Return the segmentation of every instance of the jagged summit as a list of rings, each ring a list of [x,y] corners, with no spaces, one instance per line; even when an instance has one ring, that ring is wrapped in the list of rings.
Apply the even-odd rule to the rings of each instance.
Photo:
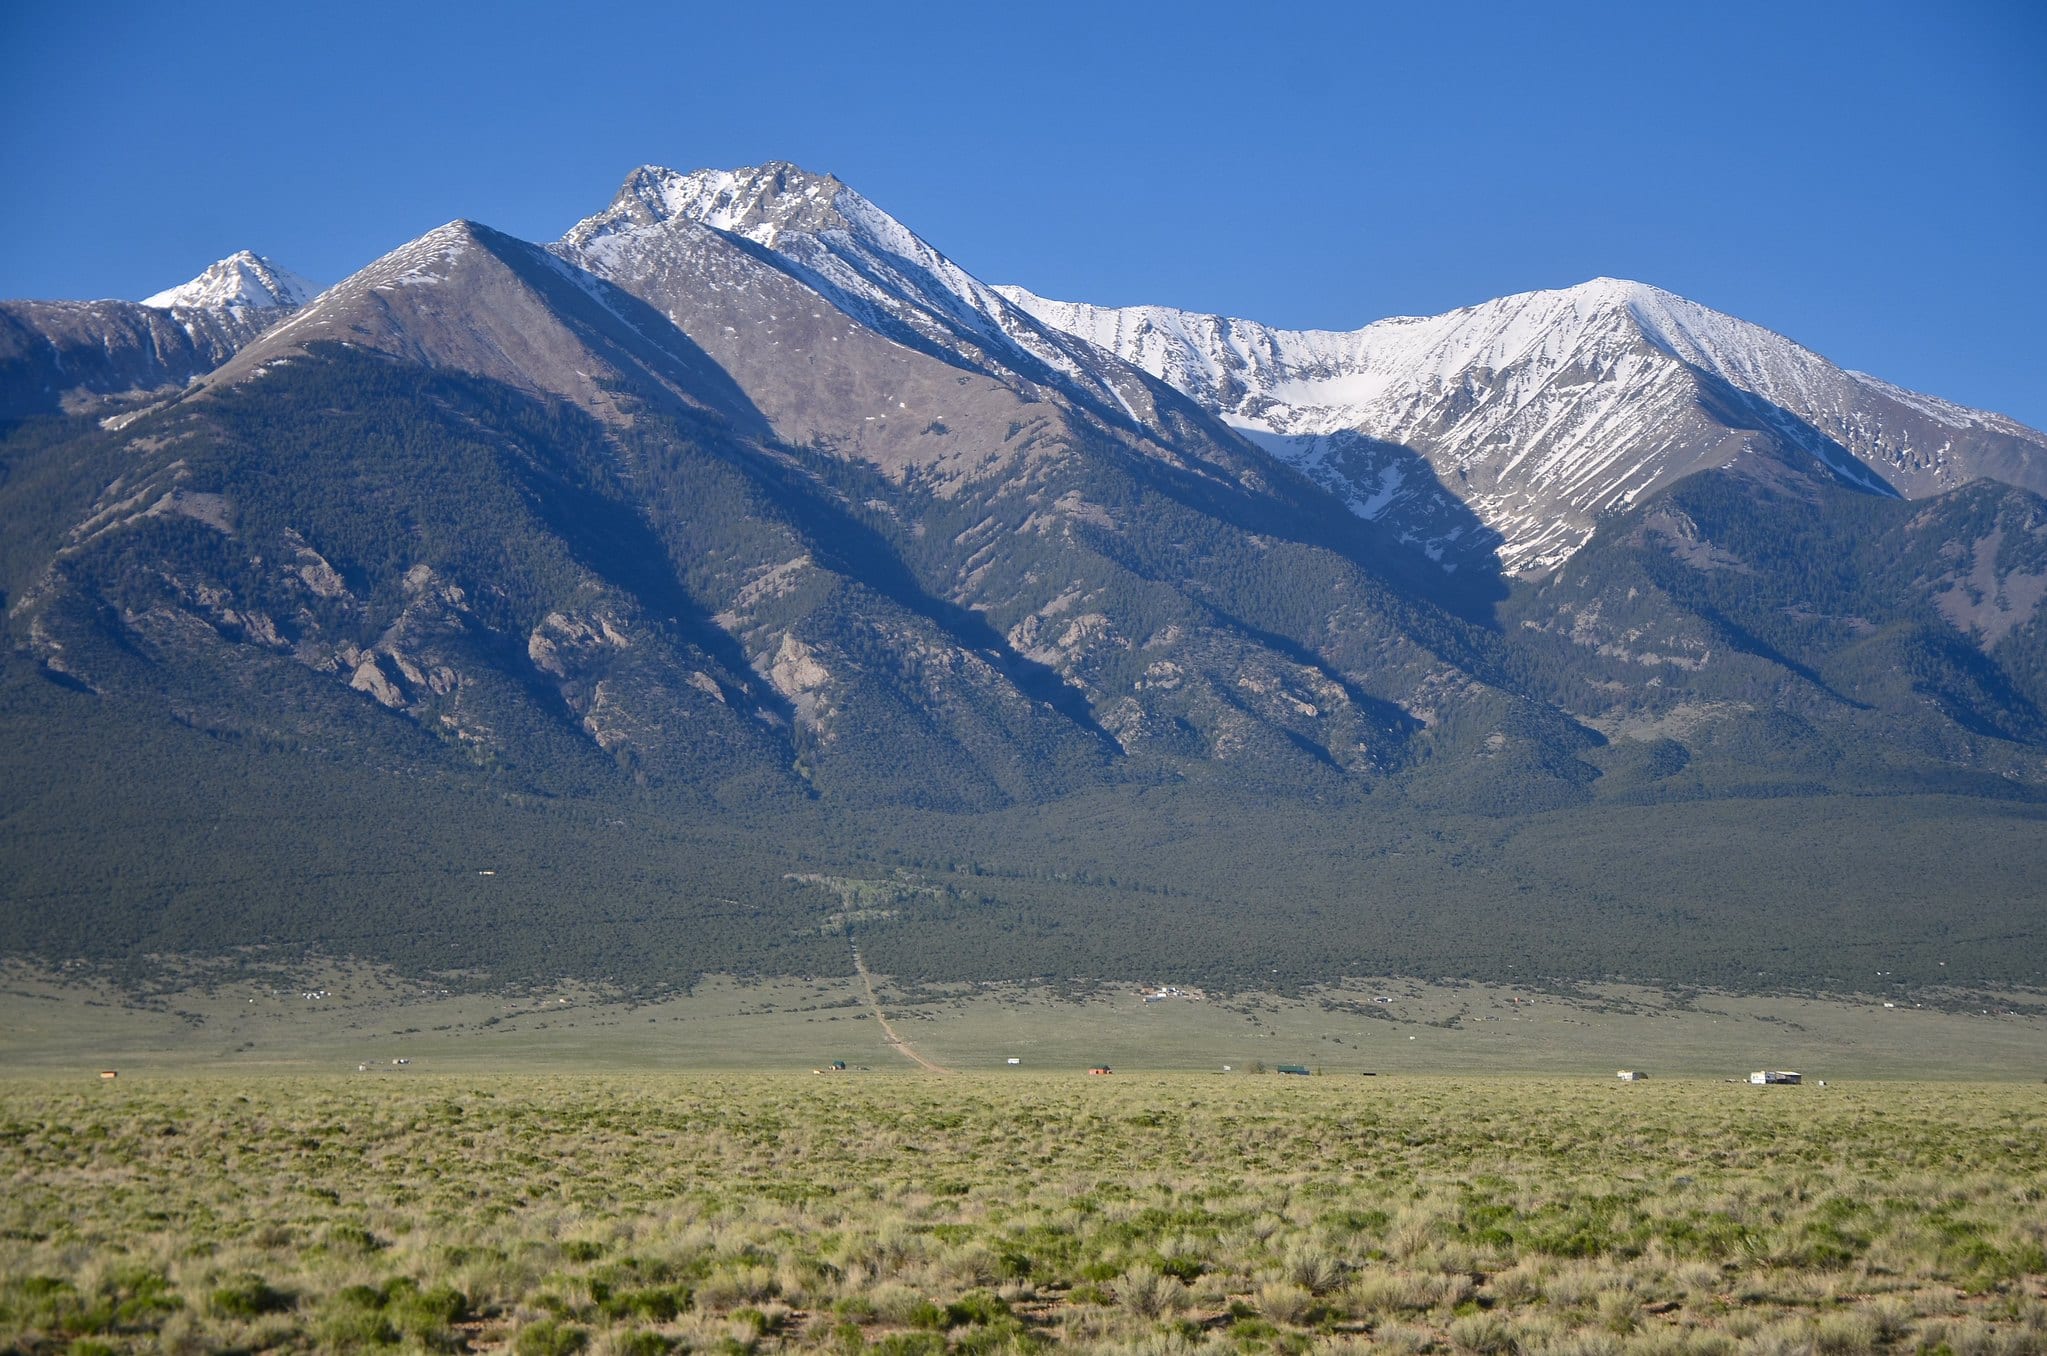
[[[612,205],[642,208],[646,220],[684,219],[742,236],[773,249],[785,231],[813,232],[852,228],[852,222],[839,211],[839,199],[851,191],[833,175],[816,175],[783,161],[732,170],[701,169],[687,174],[653,164],[640,167],[629,175]]]
[[[594,247],[613,235],[675,222],[690,223],[741,237],[772,250],[782,249],[784,237],[817,236],[831,231],[861,236],[864,224],[887,221],[890,236],[910,237],[910,233],[834,176],[814,174],[788,162],[772,161],[758,166],[685,172],[649,163],[630,172],[606,209],[577,223],[563,238],[565,245]]]
[[[304,305],[322,290],[320,286],[264,257],[244,249],[217,262],[186,283],[145,298],[141,304],[155,308],[254,309],[292,308]]]

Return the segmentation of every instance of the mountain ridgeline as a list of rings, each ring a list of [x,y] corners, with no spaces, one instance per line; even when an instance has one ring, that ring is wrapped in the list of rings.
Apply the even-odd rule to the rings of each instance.
[[[843,972],[850,930],[876,968],[919,979],[1186,977],[1243,988],[1385,973],[1853,988],[1884,982],[2041,983],[2047,948],[2038,902],[2047,775],[2047,438],[2018,424],[1839,370],[1790,341],[1649,287],[1610,280],[1332,335],[1145,307],[1113,312],[985,285],[841,182],[780,164],[732,172],[635,170],[610,206],[546,245],[455,221],[322,290],[251,254],[143,303],[14,302],[0,308],[0,584],[6,603],[0,950],[117,963],[282,947],[495,979],[565,974],[652,988],[708,972]]]

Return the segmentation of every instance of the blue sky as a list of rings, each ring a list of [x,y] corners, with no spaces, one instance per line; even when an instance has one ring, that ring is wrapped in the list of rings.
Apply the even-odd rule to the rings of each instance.
[[[70,4],[21,2],[0,7],[0,297],[141,297],[246,246],[325,283],[454,216],[545,240],[603,204],[635,164],[727,167],[780,158],[839,175],[982,278],[1103,304],[1162,302],[1297,327],[1345,328],[1606,274],[1648,281],[1781,331],[1850,366],[2047,428],[2047,5],[2031,0],[1932,0],[1925,3],[1513,4],[803,4]]]

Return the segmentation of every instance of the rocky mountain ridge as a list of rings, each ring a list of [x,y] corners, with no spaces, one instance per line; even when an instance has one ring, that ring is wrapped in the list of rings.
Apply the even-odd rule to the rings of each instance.
[[[634,170],[610,204],[545,245],[458,220],[404,244],[297,307],[129,308],[76,319],[78,335],[158,322],[221,338],[179,385],[96,387],[85,368],[0,356],[0,382],[45,382],[0,441],[0,576],[8,644],[0,680],[26,748],[61,727],[91,765],[119,765],[110,738],[161,740],[193,769],[227,748],[288,780],[343,765],[468,806],[479,822],[633,804],[710,834],[747,870],[692,866],[736,919],[813,869],[775,846],[798,820],[839,870],[866,837],[920,858],[977,824],[1030,846],[1023,876],[1062,880],[1062,828],[1156,864],[1160,890],[1198,888],[1156,844],[1190,833],[1234,846],[1207,864],[1239,917],[1266,870],[1384,923],[1368,887],[1410,834],[1459,816],[1514,832],[1532,816],[1662,814],[1767,797],[1839,801],[1943,793],[2023,806],[2047,792],[2047,525],[2030,430],[1836,371],[1788,342],[1636,284],[1602,283],[1339,335],[1301,335],[1183,313],[1094,311],[989,287],[841,182],[775,163],[743,171]],[[1504,877],[1475,892],[1452,876],[1416,878],[1448,918],[1522,894]],[[620,839],[638,880],[669,879],[650,866],[659,835]],[[1043,934],[950,912],[962,935]],[[1345,853],[1353,836],[1377,842],[1369,869]],[[355,788],[338,813],[376,824]],[[161,835],[140,805],[132,841]]]
[[[1359,516],[1388,523],[1438,560],[1469,560],[1473,543],[1441,527],[1446,495],[1474,509],[1510,573],[1551,570],[1584,544],[1599,519],[1692,472],[1725,464],[1766,444],[1803,452],[1855,489],[1918,498],[1984,476],[2047,491],[2047,437],[2003,417],[1954,405],[1842,369],[1788,339],[1645,284],[1602,278],[1569,289],[1518,294],[1438,316],[1390,318],[1351,332],[1284,331],[1247,321],[1153,307],[1106,308],[1047,300],[1016,287],[997,290],[1037,317],[1146,368],[1339,495]]]
[[[318,291],[316,286],[250,251],[241,251],[216,263],[192,280],[142,301],[0,301],[0,424],[66,410],[79,412],[175,391],[211,372]]]

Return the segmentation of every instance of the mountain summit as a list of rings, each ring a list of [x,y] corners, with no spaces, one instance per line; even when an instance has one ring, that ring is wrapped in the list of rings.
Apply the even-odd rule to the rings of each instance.
[[[321,291],[319,286],[261,256],[245,249],[214,263],[191,281],[146,297],[141,304],[157,308],[223,309],[228,310],[294,308],[305,304]]]
[[[264,258],[244,250],[218,262],[187,283],[155,294],[144,301],[0,301],[0,431],[14,420],[68,410],[79,413],[98,404],[179,389],[216,369],[319,291],[317,286]]]
[[[51,903],[0,915],[0,948],[170,954],[270,939],[422,966],[657,976],[847,964],[846,929],[890,973],[975,977],[1170,972],[1246,979],[1408,972],[1752,978],[1758,944],[1819,981],[1850,930],[1879,936],[1871,967],[1970,953],[2009,980],[2037,973],[2047,747],[2047,439],[2012,423],[1846,373],[1786,339],[1650,287],[1608,279],[1330,334],[1160,308],[1103,309],[992,287],[840,180],[773,163],[740,170],[634,169],[609,203],[551,243],[459,219],[400,245],[313,298],[268,263],[231,259],[171,303],[0,303],[0,780],[12,785],[0,896]],[[1831,913],[1786,906],[1785,880],[1855,884]]]
[[[1072,395],[1128,420],[1153,403],[1140,378],[1122,363],[1104,364],[1095,349],[1028,315],[879,207],[831,175],[815,175],[788,163],[772,162],[754,168],[684,172],[644,165],[628,176],[609,208],[573,226],[555,248],[566,257],[609,279],[671,271],[679,250],[694,256],[706,247],[693,228],[754,247],[749,257],[767,262],[881,336],[949,360],[963,354],[1031,383],[1066,385]]]
[[[839,210],[840,197],[849,191],[834,175],[815,175],[785,162],[770,162],[761,166],[729,170],[699,170],[686,174],[655,165],[642,166],[629,175],[613,204],[614,210],[636,204],[645,210],[640,222],[682,218],[774,248],[785,230],[815,233],[827,230],[854,230],[854,222]]]
[[[1646,284],[1602,277],[1572,288],[1517,294],[1433,317],[1388,318],[1349,332],[1281,330],[1252,321],[1151,306],[1108,308],[1046,299],[1012,286],[999,291],[1039,318],[1135,363],[1189,395],[1266,449],[1332,490],[1360,516],[1387,525],[1441,561],[1468,560],[1473,538],[1454,536],[1452,501],[1476,513],[1490,533],[1482,548],[1515,574],[1551,570],[1587,542],[1599,520],[1694,472],[1759,455],[1807,457],[1845,484],[1867,492],[1919,497],[1986,476],[2047,492],[2047,438],[2010,420],[1919,395],[1838,367],[1785,337]]]

